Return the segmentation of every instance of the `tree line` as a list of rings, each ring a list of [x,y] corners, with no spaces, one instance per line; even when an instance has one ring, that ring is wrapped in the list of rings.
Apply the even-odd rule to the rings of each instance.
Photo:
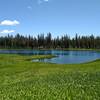
[[[48,49],[50,48],[52,49],[56,49],[71,48],[79,48],[83,49],[81,48],[90,49],[100,49],[100,36],[96,36],[96,38],[94,35],[86,36],[80,36],[76,34],[74,38],[70,38],[67,34],[63,36],[60,37],[58,36],[54,38],[53,39],[51,33],[48,33],[45,37],[44,34],[40,34],[36,37],[32,36],[28,35],[30,36],[22,36],[24,35],[16,34],[15,36],[11,35],[8,34],[8,35],[4,37],[2,35],[0,38],[0,48],[4,48],[8,49],[8,48],[10,49],[19,48],[23,49],[22,48],[24,49],[25,48],[29,49],[28,48],[34,49],[34,48],[38,49],[36,48],[43,49],[41,48],[46,49],[44,48]]]

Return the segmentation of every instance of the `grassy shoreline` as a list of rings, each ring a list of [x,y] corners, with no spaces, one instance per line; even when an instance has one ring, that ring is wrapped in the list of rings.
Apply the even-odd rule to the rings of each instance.
[[[32,62],[29,60],[26,59],[30,59],[34,58],[35,59],[40,58],[53,57],[53,55],[49,55],[43,56],[44,55],[32,56],[26,56],[14,54],[0,54],[0,99],[3,100],[99,100],[100,98],[100,60],[96,60],[88,63],[80,64],[56,64],[44,63],[36,62]]]

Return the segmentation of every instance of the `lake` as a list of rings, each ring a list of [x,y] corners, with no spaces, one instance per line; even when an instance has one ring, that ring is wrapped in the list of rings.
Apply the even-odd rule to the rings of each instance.
[[[0,54],[17,54],[32,55],[54,55],[58,56],[50,59],[43,59],[39,60],[41,59],[31,60],[34,62],[39,62],[37,61],[42,62],[56,63],[58,64],[74,64],[87,62],[92,61],[98,59],[100,59],[100,54],[99,52],[91,51],[69,51],[55,50],[0,50]]]

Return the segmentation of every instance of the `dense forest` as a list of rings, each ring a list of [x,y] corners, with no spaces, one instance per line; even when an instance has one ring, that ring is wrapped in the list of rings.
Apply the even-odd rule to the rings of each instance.
[[[55,49],[71,48],[78,48],[93,49],[100,49],[100,36],[95,37],[95,36],[92,35],[88,36],[79,36],[76,34],[74,38],[70,38],[68,35],[60,36],[62,37],[57,36],[56,38],[52,38],[52,37],[51,33],[48,33],[45,37],[44,34],[41,34],[36,37],[32,36],[28,35],[30,36],[23,36],[19,34],[15,35],[17,36],[10,35],[4,36],[6,37],[1,36],[0,39],[0,48],[12,49],[13,47],[13,49],[16,48],[14,49],[19,48],[23,48],[21,49],[27,48],[28,50],[28,48],[32,49],[36,48],[43,49],[41,48],[48,49],[50,48]]]

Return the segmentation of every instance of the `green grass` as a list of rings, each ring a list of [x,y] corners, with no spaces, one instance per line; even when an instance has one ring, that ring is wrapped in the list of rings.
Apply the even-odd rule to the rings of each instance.
[[[61,64],[63,65],[56,64],[44,63],[36,62],[32,62],[31,59],[33,59],[40,58],[38,59],[45,58],[49,58],[54,56],[49,55],[41,56],[43,55],[37,56],[28,56],[5,54],[0,54],[0,100],[100,100],[100,60],[98,60],[91,62],[83,64]]]

